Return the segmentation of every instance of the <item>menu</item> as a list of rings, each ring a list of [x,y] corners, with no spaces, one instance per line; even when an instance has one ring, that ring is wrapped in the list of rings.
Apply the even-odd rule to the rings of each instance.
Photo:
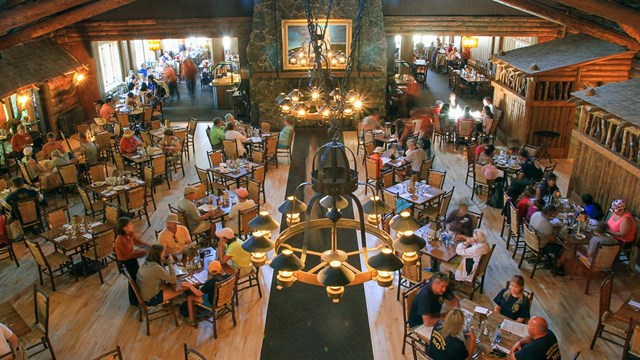
[[[527,336],[528,334],[527,325],[523,323],[519,323],[508,319],[504,319],[500,327],[504,331],[506,331],[523,338]]]

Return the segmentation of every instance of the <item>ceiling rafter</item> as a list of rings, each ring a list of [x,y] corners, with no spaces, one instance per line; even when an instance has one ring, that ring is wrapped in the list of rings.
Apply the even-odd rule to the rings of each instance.
[[[85,3],[90,0],[44,0],[11,8],[1,13],[0,14],[0,34],[5,34],[12,30],[38,21],[44,18]]]
[[[640,42],[640,11],[631,7],[608,1],[588,0],[555,0],[558,2],[587,13],[593,14],[606,19],[616,22],[626,33]]]

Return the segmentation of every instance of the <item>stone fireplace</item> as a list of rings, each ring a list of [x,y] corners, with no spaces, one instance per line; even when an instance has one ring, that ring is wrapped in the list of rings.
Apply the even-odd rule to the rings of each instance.
[[[283,71],[281,24],[282,19],[306,19],[303,0],[256,0],[254,5],[253,28],[247,50],[247,55],[251,73],[250,84],[251,100],[252,104],[251,115],[252,122],[257,123],[260,119],[272,122],[277,129],[281,126],[283,118],[274,98],[281,92],[287,93],[298,86],[299,79],[306,73],[299,70]],[[387,71],[387,47],[384,28],[381,0],[368,0],[362,21],[362,26],[354,57],[354,67],[347,87],[358,91],[364,98],[365,112],[378,111],[384,114],[385,104],[385,91]],[[358,4],[358,0],[335,0],[331,19],[351,19],[355,25]],[[334,71],[334,75],[341,76],[342,71]]]

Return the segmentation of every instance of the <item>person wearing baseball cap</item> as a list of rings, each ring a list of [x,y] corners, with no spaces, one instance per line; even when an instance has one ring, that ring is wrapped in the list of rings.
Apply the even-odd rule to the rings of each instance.
[[[248,199],[249,193],[246,188],[238,188],[235,192],[238,198],[238,203],[233,205],[230,210],[228,217],[229,221],[225,222],[225,225],[231,228],[235,233],[239,232],[238,220],[240,212],[246,210],[255,206],[254,200]]]
[[[181,253],[187,248],[193,245],[189,231],[185,226],[181,225],[177,214],[168,213],[163,220],[167,226],[158,235],[157,242],[163,245],[166,252],[174,256],[175,256]]]
[[[376,178],[380,177],[380,172],[383,168],[384,164],[382,160],[382,155],[384,151],[384,147],[378,146],[373,150],[373,154],[368,157],[368,158],[376,161],[377,163],[377,169]]]
[[[211,308],[214,296],[214,292],[216,283],[223,281],[229,277],[222,271],[222,267],[220,261],[212,260],[207,266],[209,279],[198,289],[191,289],[192,294],[188,295],[187,300],[189,317],[187,322],[191,325],[195,325],[195,321],[194,302],[200,303]]]
[[[141,145],[134,137],[134,132],[128,128],[123,131],[123,135],[120,141],[119,149],[122,154],[128,154],[135,153]]]
[[[215,233],[216,237],[219,239],[217,252],[220,262],[240,271],[240,277],[252,271],[253,267],[252,268],[251,254],[243,249],[241,248],[244,241],[236,237],[233,230],[229,227],[225,227]]]
[[[188,228],[190,233],[194,236],[204,233],[208,231],[209,239],[213,238],[215,231],[215,225],[207,220],[214,216],[216,214],[216,210],[211,210],[203,214],[200,211],[194,201],[196,198],[197,189],[187,185],[183,190],[184,197],[178,201],[177,208],[185,213],[187,224],[185,224]]]
[[[636,231],[636,225],[631,213],[627,211],[625,201],[621,199],[617,199],[612,202],[611,207],[612,215],[607,222],[609,228],[608,233],[612,235],[617,240],[623,243],[623,248],[632,244],[634,240]]]

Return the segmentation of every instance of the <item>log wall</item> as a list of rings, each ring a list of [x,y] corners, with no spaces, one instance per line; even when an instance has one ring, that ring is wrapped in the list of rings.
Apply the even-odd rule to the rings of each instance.
[[[498,127],[498,136],[501,141],[505,143],[512,141],[516,141],[521,145],[526,142],[529,131],[529,122],[526,120],[527,116],[526,112],[525,99],[508,88],[503,86],[499,83],[493,82],[494,90],[493,104],[504,111]]]
[[[50,131],[57,132],[58,130],[58,117],[74,107],[80,106],[80,102],[76,92],[77,88],[74,81],[74,74],[62,76],[47,80],[44,85],[44,96],[46,104],[47,118],[49,123],[48,126]]]

